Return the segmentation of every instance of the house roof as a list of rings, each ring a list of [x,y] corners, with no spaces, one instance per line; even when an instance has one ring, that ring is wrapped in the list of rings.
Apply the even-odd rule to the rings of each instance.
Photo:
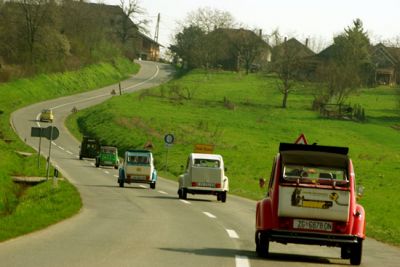
[[[292,38],[276,46],[275,47],[275,48],[279,48],[283,46],[283,45],[287,45],[292,51],[296,51],[298,57],[299,56],[301,58],[310,57],[316,54],[307,46],[303,44],[295,38]]]
[[[224,34],[232,39],[240,37],[247,38],[255,38],[253,37],[259,38],[260,41],[262,41],[263,46],[268,49],[271,50],[271,48],[269,44],[267,43],[253,31],[246,29],[241,28],[237,29],[231,28],[219,28],[210,33],[213,34]]]

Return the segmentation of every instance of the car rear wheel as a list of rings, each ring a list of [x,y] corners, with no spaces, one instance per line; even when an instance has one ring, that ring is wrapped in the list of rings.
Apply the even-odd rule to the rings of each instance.
[[[123,182],[119,182],[119,187],[124,187],[124,182],[122,181]]]
[[[360,239],[359,238],[358,243],[354,244],[351,249],[350,262],[351,265],[359,265],[361,264],[362,254],[362,239]]]
[[[150,182],[150,187],[151,189],[155,189],[156,187],[156,182],[152,182],[151,184]]]
[[[227,196],[227,192],[225,190],[223,193],[222,192],[220,196],[221,202],[225,203],[226,201]]]
[[[345,246],[341,247],[341,258],[344,259],[350,259],[351,253],[351,248],[348,246]]]
[[[260,232],[256,232],[256,238],[255,236],[256,246],[256,252],[259,257],[263,257],[264,258],[268,257],[269,251],[269,241],[268,236],[264,233]]]
[[[185,188],[180,189],[182,190],[182,199],[187,199],[187,189]]]
[[[118,165],[116,165],[115,164],[114,169],[118,169]]]

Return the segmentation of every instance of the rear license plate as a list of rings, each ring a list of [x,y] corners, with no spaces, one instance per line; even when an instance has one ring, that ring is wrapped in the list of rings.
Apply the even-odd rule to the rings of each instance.
[[[198,185],[200,187],[208,187],[215,188],[215,184],[213,183],[203,182],[199,182]]]
[[[293,222],[293,228],[296,229],[302,229],[311,230],[324,231],[331,232],[333,229],[333,223],[331,222],[318,221],[308,220],[298,219],[294,219]]]

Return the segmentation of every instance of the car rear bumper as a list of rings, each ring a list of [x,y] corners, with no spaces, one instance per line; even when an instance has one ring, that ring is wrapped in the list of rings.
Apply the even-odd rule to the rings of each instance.
[[[225,190],[221,188],[214,188],[196,187],[188,187],[187,190],[188,193],[195,194],[215,194],[224,192]]]
[[[262,233],[267,236],[269,241],[272,241],[285,244],[290,243],[302,244],[315,245],[319,245],[339,247],[346,244],[354,244],[359,242],[359,237],[352,235],[347,235],[330,233],[308,232],[295,231],[277,230],[270,230],[266,231],[257,231]]]
[[[154,180],[140,179],[126,178],[125,177],[124,182],[129,184],[132,183],[144,183],[149,184],[157,182]]]

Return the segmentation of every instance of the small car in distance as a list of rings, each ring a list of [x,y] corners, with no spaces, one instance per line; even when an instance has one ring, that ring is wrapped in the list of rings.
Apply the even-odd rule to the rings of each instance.
[[[118,169],[119,164],[118,151],[116,147],[110,146],[102,146],[101,145],[99,154],[96,157],[96,161],[95,165],[96,167],[103,166],[111,166],[115,168],[116,169]]]
[[[357,198],[354,168],[351,160],[348,155],[348,147],[342,147],[280,143],[279,152],[274,159],[266,197],[256,204],[256,222],[255,241],[257,254],[262,257],[267,257],[269,252],[269,242],[276,242],[284,244],[289,243],[337,247],[341,248],[341,259],[350,259],[351,265],[360,265],[362,256],[362,245],[365,238],[365,212],[363,207],[357,203]]]
[[[187,159],[186,172],[179,176],[179,180],[178,197],[181,199],[186,199],[188,193],[195,194],[200,194],[217,195],[217,201],[226,202],[227,197],[227,193],[229,190],[229,181],[225,174],[226,169],[225,169],[222,155],[201,153],[191,153]]]
[[[84,136],[81,143],[80,148],[79,159],[81,160],[84,158],[96,158],[98,155],[100,151],[100,144],[99,140],[95,138],[91,138],[87,136]]]
[[[53,122],[54,118],[54,117],[53,113],[51,109],[43,109],[41,112],[39,119],[42,122]]]
[[[154,159],[151,151],[147,150],[126,150],[123,163],[119,169],[119,173],[118,182],[120,187],[124,187],[124,183],[142,183],[149,184],[151,189],[155,189],[157,180],[157,172],[154,165]]]

